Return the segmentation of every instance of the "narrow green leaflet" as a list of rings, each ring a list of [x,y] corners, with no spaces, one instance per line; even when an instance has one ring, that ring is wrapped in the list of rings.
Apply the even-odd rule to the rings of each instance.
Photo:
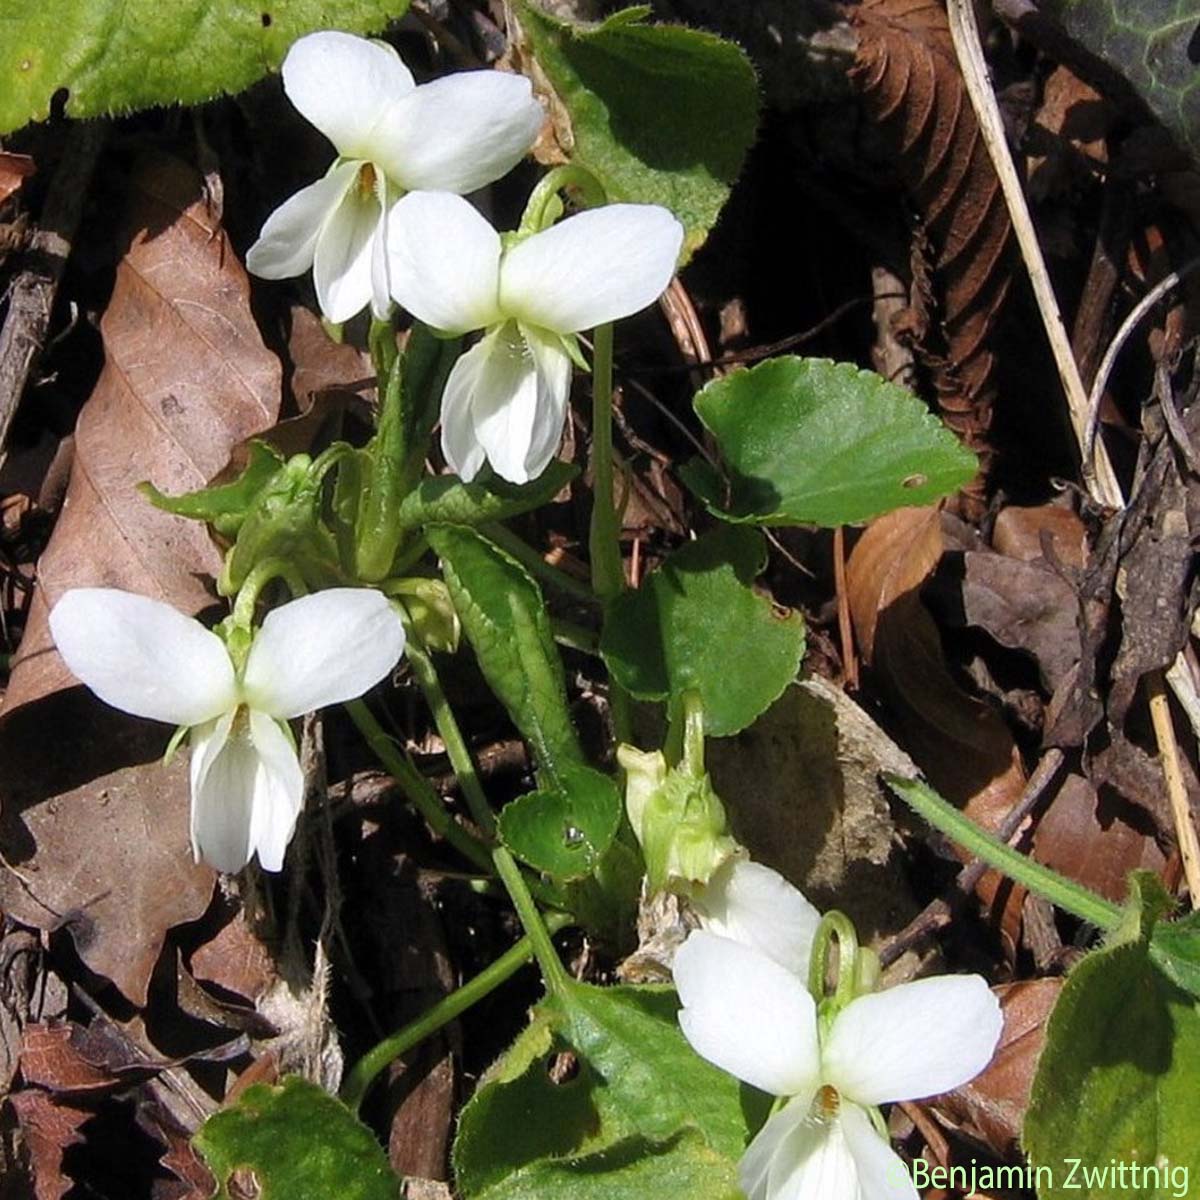
[[[642,1200],[649,1195],[666,1200],[732,1200],[736,1195],[735,1163],[770,1104],[694,1054],[682,1036],[676,1020],[677,1000],[670,989],[625,986],[601,989],[576,984],[563,995],[548,998],[535,1012],[534,1023],[464,1109],[453,1153],[457,1183],[466,1200],[496,1200],[520,1197],[542,1200]],[[556,1084],[548,1073],[554,1051],[573,1049],[577,1066],[571,1078]]]
[[[829,360],[784,356],[711,382],[694,398],[695,411],[717,440],[729,469],[729,489],[710,466],[698,458],[682,469],[685,480],[714,514],[728,521],[770,525],[813,524],[831,527],[865,520],[898,507],[926,505],[964,485],[976,474],[977,461],[913,394],[872,372]]]
[[[557,493],[578,475],[578,468],[555,459],[538,479],[523,485],[510,484],[495,476],[483,482],[465,483],[453,476],[426,477],[398,506],[398,523],[403,529],[438,523],[474,526],[504,520],[549,503]]]
[[[673,26],[644,24],[650,7],[627,8],[596,25],[584,26],[555,19],[530,2],[520,4],[520,18],[538,63],[569,115],[573,145],[570,157],[600,179],[611,201],[654,203],[670,208],[686,227],[685,258],[703,243],[728,195],[756,133],[758,114],[758,80],[742,49],[709,33]]]
[[[263,1200],[397,1200],[400,1184],[375,1136],[342,1104],[319,1087],[293,1075],[276,1086],[257,1084],[249,1087],[235,1103],[211,1116],[196,1134],[193,1142],[218,1180],[217,1200],[230,1200],[229,1181],[234,1172],[245,1167],[254,1172]]]
[[[707,735],[728,736],[747,727],[772,704],[795,677],[805,648],[804,621],[798,613],[781,611],[750,586],[766,562],[765,544],[757,530],[725,525],[676,551],[633,592],[625,593],[612,605],[601,637],[601,651],[610,671],[626,690],[643,700],[669,699],[674,707],[685,690],[696,689],[701,695]]]
[[[1197,71],[1196,36],[1200,20],[1200,2],[1190,0],[1041,0],[1037,9],[1059,21],[1072,38],[1126,79],[1176,138],[1182,148],[1200,160],[1200,75]]]
[[[432,525],[427,530],[428,541],[442,562],[444,576],[465,632],[474,649],[485,678],[521,733],[531,743],[543,772],[553,778],[562,766],[582,762],[582,755],[569,715],[562,667],[539,587],[522,566],[473,529],[455,525]]]
[[[327,26],[358,33],[377,32],[406,13],[410,0],[340,0],[334,8],[322,0],[115,0],[56,0],[56,4],[10,3],[0,7],[0,135],[48,116],[52,97],[62,88],[67,91],[66,112],[77,118],[119,113],[155,105],[199,103],[249,86],[279,64],[293,41],[304,34]]]
[[[1088,955],[1071,971],[1049,1021],[1022,1137],[1035,1172],[1039,1198],[1072,1197],[1081,1200],[1134,1196],[1157,1200],[1181,1196],[1180,1184],[1200,1177],[1200,1108],[1196,1104],[1196,1065],[1200,1060],[1200,1017],[1194,997],[1176,986],[1156,965],[1150,947],[1162,908],[1161,884],[1137,872],[1131,879],[1132,903],[1129,918],[1111,945]]]
[[[621,798],[612,779],[588,767],[569,765],[559,767],[551,784],[508,803],[499,816],[499,834],[510,850],[527,864],[561,882],[581,879],[591,874],[600,863],[617,832],[623,809]]]

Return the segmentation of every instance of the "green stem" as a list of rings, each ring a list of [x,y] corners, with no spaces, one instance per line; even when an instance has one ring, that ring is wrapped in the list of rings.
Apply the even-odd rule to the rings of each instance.
[[[598,598],[595,592],[586,584],[547,562],[536,550],[503,525],[491,524],[484,527],[484,531],[491,540],[522,565],[533,575],[575,599],[591,605],[597,604]]]
[[[854,996],[858,947],[857,933],[851,920],[838,910],[830,910],[823,915],[813,942],[810,960],[808,987],[818,1005],[827,995],[830,962],[833,943],[837,942],[837,980],[832,999],[836,1008],[844,1007]]]
[[[344,1081],[340,1093],[342,1101],[356,1112],[375,1078],[392,1062],[467,1010],[509,978],[533,957],[533,941],[527,934],[503,955],[473,978],[437,1003],[419,1017],[376,1045],[357,1062]],[[565,914],[552,914],[545,921],[552,934],[572,922]]]
[[[438,674],[430,656],[413,629],[410,622],[406,620],[408,635],[405,653],[411,668],[425,696],[454,771],[473,817],[482,830],[490,836],[494,834],[496,825],[495,816],[479,780],[473,759],[456,719],[443,691]]]
[[[300,575],[290,563],[278,557],[271,557],[260,561],[250,570],[238,591],[232,610],[233,624],[246,630],[252,626],[255,610],[259,596],[268,583],[277,578],[284,579],[293,597],[304,595],[308,591]]]
[[[611,323],[595,328],[593,348],[593,400],[591,466],[593,485],[593,503],[589,539],[592,583],[606,608],[627,587],[620,548],[620,523],[615,506],[613,486],[612,397],[613,333]],[[630,697],[610,674],[609,689],[614,736],[618,742],[630,742],[632,734]]]
[[[487,848],[458,824],[446,810],[426,779],[397,747],[362,700],[346,702],[344,707],[372,750],[434,832],[442,837],[467,858],[485,871],[490,871],[492,866],[491,856]]]
[[[921,781],[885,774],[884,779],[893,792],[934,827],[970,852],[974,856],[1067,912],[1105,931],[1112,931],[1122,919],[1122,909],[1089,889],[1042,865],[1002,842],[951,805]]]
[[[574,188],[586,207],[598,207],[607,203],[607,195],[602,185],[591,172],[576,164],[566,164],[552,169],[539,182],[531,194],[520,224],[519,232],[526,235],[542,231],[562,212],[560,207],[553,205],[558,191],[564,188]]]
[[[381,396],[392,371],[399,353],[396,341],[395,330],[391,319],[380,320],[372,315],[368,332],[368,348],[376,372],[378,388]]]
[[[511,853],[503,845],[493,849],[492,858],[496,871],[509,894],[542,972],[547,991],[561,996],[568,990],[571,981],[553,945],[550,932],[530,892],[525,879]]]

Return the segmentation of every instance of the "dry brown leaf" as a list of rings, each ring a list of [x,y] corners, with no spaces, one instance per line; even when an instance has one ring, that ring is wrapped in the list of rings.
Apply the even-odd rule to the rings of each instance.
[[[1043,978],[1002,985],[994,989],[1000,1001],[1004,1024],[997,1049],[987,1069],[968,1083],[938,1099],[936,1106],[1002,1157],[1008,1157],[1017,1147],[1034,1076],[1044,1040],[1045,1024],[1061,990],[1062,980],[1058,978]]]
[[[852,551],[847,566],[847,590],[856,637],[895,723],[897,739],[940,793],[986,828],[995,829],[1021,797],[1026,779],[1018,749],[1004,720],[993,708],[963,690],[946,665],[938,629],[920,597],[920,588],[944,552],[940,513],[936,508],[899,509],[871,523]],[[1002,929],[1014,947],[1020,919],[1020,894],[990,871],[979,884],[979,894],[991,905],[999,890],[1004,892]]]
[[[25,1083],[39,1086],[53,1093],[86,1093],[109,1087],[118,1082],[112,1074],[84,1058],[75,1044],[76,1027],[70,1023],[34,1023],[25,1027],[20,1063],[21,1072]]]
[[[168,493],[198,488],[219,471],[234,445],[272,424],[279,408],[279,363],[263,346],[250,311],[248,280],[221,230],[209,220],[199,174],[182,162],[157,156],[136,170],[125,228],[127,247],[102,324],[107,364],[79,419],[71,477],[62,514],[40,565],[39,584],[5,700],[0,735],[2,825],[0,841],[12,870],[0,873],[0,902],[17,920],[41,929],[69,928],[82,959],[137,1004],[145,1003],[149,978],[169,927],[200,916],[211,894],[213,873],[193,863],[188,843],[188,782],[184,755],[164,771],[158,761],[170,730],[110,710],[77,685],[52,647],[47,622],[49,607],[72,586],[113,586],[154,596],[192,614],[213,603],[205,580],[219,570],[220,558],[202,526],[153,509],[135,489],[146,478]]]
[[[33,159],[26,155],[0,151],[0,203],[4,202],[22,186],[24,180],[36,173],[36,166]]]
[[[999,554],[1024,561],[1033,561],[1046,558],[1048,553],[1063,566],[1082,569],[1087,559],[1087,530],[1079,516],[1069,509],[1047,504],[1033,507],[1007,506],[997,515],[992,534],[992,546]]]
[[[74,1182],[63,1173],[63,1155],[68,1148],[85,1141],[79,1130],[93,1115],[89,1112],[57,1101],[46,1092],[31,1088],[13,1094],[7,1098],[15,1112],[29,1156],[34,1189],[33,1200],[61,1200],[71,1190]]]
[[[981,457],[982,473],[986,478],[995,387],[992,335],[1010,284],[1009,254],[1011,222],[954,55],[945,9],[933,0],[866,0],[848,9],[860,41],[852,77],[875,124],[874,131],[920,216],[934,278],[927,295],[917,272],[918,302],[926,324],[936,302],[945,342],[918,336],[916,346],[931,368],[945,419]]]

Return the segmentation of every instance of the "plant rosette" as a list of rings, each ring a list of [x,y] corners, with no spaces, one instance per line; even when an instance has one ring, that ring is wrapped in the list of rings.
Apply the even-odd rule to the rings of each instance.
[[[451,75],[418,86],[395,50],[383,43],[332,30],[301,37],[290,49],[281,68],[285,93],[300,113],[332,142],[339,156],[324,177],[295,194],[269,217],[246,259],[248,270],[261,277],[280,280],[312,270],[321,311],[332,322],[348,321],[370,303],[375,316],[383,320],[389,310],[393,266],[387,258],[387,239],[396,201],[407,192],[425,189],[459,194],[474,191],[506,174],[529,150],[545,117],[525,77],[492,71],[474,71]]]
[[[191,749],[191,836],[194,854],[222,872],[239,871],[256,852],[264,870],[279,871],[303,804],[304,780],[287,721],[316,709],[360,696],[390,673],[404,649],[405,633],[398,614],[382,593],[366,589],[331,589],[298,598],[270,612],[253,636],[235,626],[226,640],[163,602],[115,589],[83,588],[67,591],[51,611],[50,627],[56,646],[70,670],[106,703],[133,715],[174,724],[187,734]]]

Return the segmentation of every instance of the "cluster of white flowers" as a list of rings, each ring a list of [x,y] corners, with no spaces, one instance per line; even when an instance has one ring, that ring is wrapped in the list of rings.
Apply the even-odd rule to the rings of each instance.
[[[344,322],[370,303],[377,318],[386,316],[393,299],[434,329],[451,335],[485,329],[483,341],[461,357],[450,375],[442,401],[442,446],[448,463],[463,479],[472,480],[486,460],[508,482],[523,483],[539,475],[557,449],[565,418],[573,359],[578,360],[573,334],[634,313],[655,300],[670,282],[682,244],[683,228],[666,209],[625,203],[583,213],[525,239],[499,235],[461,196],[501,177],[525,155],[539,132],[544,116],[526,78],[492,71],[464,71],[418,87],[391,46],[342,33],[322,31],[297,40],[283,63],[283,84],[295,107],[332,142],[338,156],[325,177],[294,195],[269,218],[246,260],[250,271],[267,278],[285,278],[313,270],[318,300],[328,320]]]
[[[749,1085],[780,1098],[780,1103],[749,1146],[739,1166],[740,1183],[749,1200],[919,1200],[911,1175],[889,1144],[875,1105],[936,1095],[974,1078],[992,1059],[1003,1025],[999,1004],[983,979],[974,975],[930,978],[855,997],[840,1007],[815,1001],[808,987],[809,960],[820,918],[815,908],[780,875],[761,865],[736,857],[714,874],[694,901],[703,927],[690,935],[676,955],[672,973],[683,1006],[678,1017],[685,1036],[700,1055]]]

